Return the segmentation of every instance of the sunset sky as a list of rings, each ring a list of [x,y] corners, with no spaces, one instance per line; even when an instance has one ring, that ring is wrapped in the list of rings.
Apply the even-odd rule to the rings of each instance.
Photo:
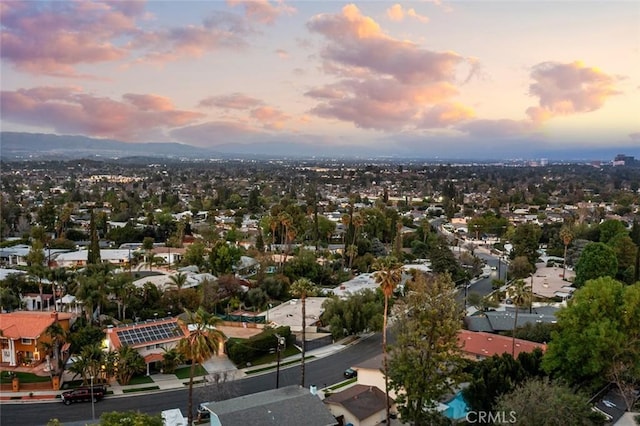
[[[177,142],[214,149],[233,150],[233,146],[250,145],[255,152],[270,152],[274,146],[285,146],[293,152],[354,152],[409,155],[486,157],[498,151],[514,157],[520,153],[588,149],[596,147],[618,147],[632,154],[640,152],[640,1],[459,1],[431,0],[406,2],[276,1],[150,1],[123,2],[53,1],[3,1],[0,5],[2,30],[1,49],[1,130],[90,136],[132,142]]]

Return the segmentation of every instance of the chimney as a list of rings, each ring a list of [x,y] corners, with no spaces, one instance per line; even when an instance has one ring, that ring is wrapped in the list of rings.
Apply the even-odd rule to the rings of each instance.
[[[53,311],[50,315],[50,317],[54,319],[56,321],[58,321],[58,313],[57,311]]]

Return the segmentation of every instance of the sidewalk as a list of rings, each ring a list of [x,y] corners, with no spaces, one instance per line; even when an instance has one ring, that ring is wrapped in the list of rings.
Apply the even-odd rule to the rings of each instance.
[[[123,397],[132,392],[136,395],[163,391],[173,389],[184,389],[188,383],[188,379],[180,379],[173,374],[154,374],[149,376],[154,382],[148,383],[122,386],[115,380],[110,383],[107,389],[109,397]],[[276,362],[241,369],[237,369],[233,363],[225,356],[214,357],[202,364],[209,375],[195,378],[198,387],[204,381],[216,380],[212,376],[217,374],[226,375],[226,379],[235,380],[243,378],[248,374],[256,375],[269,373],[278,366]],[[60,394],[67,389],[62,389],[58,391],[51,390],[6,392],[0,392],[0,402],[5,403],[13,403],[20,404],[32,402],[60,402]],[[348,337],[336,343],[306,352],[306,357],[321,358],[335,353],[373,334],[358,336],[360,338]],[[301,360],[301,353],[280,360],[281,365],[289,362]],[[137,388],[146,390],[134,392]],[[261,371],[251,372],[255,370]]]

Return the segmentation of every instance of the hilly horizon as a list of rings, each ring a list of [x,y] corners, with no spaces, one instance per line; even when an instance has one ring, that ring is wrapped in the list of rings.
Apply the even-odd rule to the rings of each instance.
[[[547,159],[551,161],[611,161],[618,154],[640,157],[640,150],[629,150],[629,146],[585,149],[577,150],[570,149],[541,152],[532,147],[527,152],[511,153],[504,151],[499,156],[495,154],[495,150],[487,149],[483,155],[474,155],[467,150],[446,157],[438,156],[435,152],[428,156],[416,150],[412,152],[391,146],[387,150],[379,149],[369,149],[365,151],[361,148],[348,145],[333,148],[328,153],[326,146],[296,144],[288,141],[273,141],[258,143],[229,143],[217,145],[214,150],[176,142],[126,142],[110,139],[101,139],[75,135],[61,135],[41,133],[13,132],[0,132],[0,159],[4,161],[20,160],[108,158],[113,159],[131,157],[199,160],[239,156],[255,158],[310,158],[314,157],[327,158],[408,158],[443,161],[447,160],[470,161],[506,161],[515,159],[526,160]]]

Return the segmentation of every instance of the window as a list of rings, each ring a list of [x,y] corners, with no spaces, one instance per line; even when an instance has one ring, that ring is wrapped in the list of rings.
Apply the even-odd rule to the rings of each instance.
[[[33,339],[26,338],[22,338],[21,341],[22,344],[25,345],[32,345],[33,343]]]

